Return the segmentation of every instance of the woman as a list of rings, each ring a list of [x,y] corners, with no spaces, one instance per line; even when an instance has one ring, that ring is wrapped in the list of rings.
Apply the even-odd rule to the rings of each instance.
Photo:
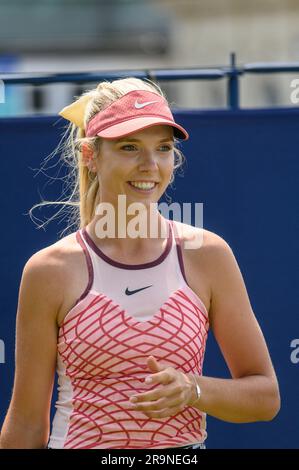
[[[240,423],[272,420],[280,408],[278,384],[264,338],[254,315],[239,268],[229,245],[215,233],[176,222],[172,223],[158,212],[157,203],[171,181],[181,156],[176,146],[177,139],[188,139],[187,131],[175,122],[160,88],[148,82],[133,78],[102,83],[59,113],[70,121],[71,131],[68,147],[76,159],[79,191],[80,229],[33,255],[25,265],[20,288],[17,323],[16,368],[12,400],[1,433],[1,448],[69,448],[119,449],[189,447],[205,448],[207,413],[224,421]],[[232,379],[220,379],[201,375],[209,325],[211,327],[232,375]],[[49,416],[55,369],[59,377],[59,396],[50,438]],[[152,237],[152,226],[158,229]],[[139,224],[135,224],[137,208]]]

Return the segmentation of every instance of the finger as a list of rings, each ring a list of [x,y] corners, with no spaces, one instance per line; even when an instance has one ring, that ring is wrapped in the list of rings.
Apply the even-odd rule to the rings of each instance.
[[[168,386],[156,388],[148,392],[143,393],[132,396],[130,399],[131,402],[137,404],[135,403],[149,402],[158,400],[162,398],[166,397],[167,399],[173,396],[177,396],[181,394],[183,391],[183,389],[181,385],[176,385],[178,386],[172,387]]]
[[[164,397],[170,397],[173,395],[183,395],[184,393],[184,386],[180,384],[176,385],[174,385],[154,388],[154,389],[149,391],[149,392],[140,393],[131,397],[130,400],[133,403],[135,403],[147,401],[154,401]]]
[[[149,356],[148,360],[147,361],[147,365],[151,372],[154,373],[160,372],[166,368],[168,366],[164,366],[158,362],[154,356]]]
[[[166,385],[174,381],[174,378],[172,374],[169,370],[164,370],[164,371],[154,374],[147,376],[145,380],[145,383],[150,384],[160,383],[161,384]]]
[[[147,402],[151,402],[156,401],[163,398],[164,397],[169,397],[174,394],[173,390],[169,389],[170,390],[163,390],[163,392],[161,388],[160,389],[149,392],[144,393],[135,395],[130,398],[130,402],[136,404]]]
[[[185,405],[185,401],[181,395],[173,394],[172,397],[166,397],[164,396],[154,401],[146,401],[142,402],[134,403],[134,409],[140,411],[147,411],[158,410],[160,411],[166,408],[181,406],[184,402],[184,407]]]

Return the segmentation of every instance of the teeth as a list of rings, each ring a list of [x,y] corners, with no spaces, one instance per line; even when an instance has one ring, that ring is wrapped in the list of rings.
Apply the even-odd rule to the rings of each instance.
[[[140,189],[144,189],[147,190],[152,189],[155,185],[155,183],[153,182],[130,182],[131,185]]]

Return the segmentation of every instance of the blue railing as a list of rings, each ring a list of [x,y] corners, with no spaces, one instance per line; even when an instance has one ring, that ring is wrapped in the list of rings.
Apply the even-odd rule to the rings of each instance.
[[[142,79],[147,78],[156,81],[167,81],[195,79],[202,80],[212,80],[227,79],[227,106],[232,109],[239,109],[239,77],[245,74],[294,73],[299,72],[299,63],[256,63],[241,65],[236,65],[236,57],[234,52],[230,56],[230,65],[226,66],[206,68],[158,69],[127,70],[109,71],[69,73],[62,73],[20,74],[16,74],[12,73],[0,75],[0,80],[3,80],[4,84],[25,84],[40,85],[65,82],[70,83],[84,83],[99,82],[105,80],[112,80],[134,76]]]

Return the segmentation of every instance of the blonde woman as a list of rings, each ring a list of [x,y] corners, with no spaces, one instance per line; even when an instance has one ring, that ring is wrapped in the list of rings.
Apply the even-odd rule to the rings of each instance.
[[[160,449],[180,447],[205,448],[207,414],[228,422],[241,423],[272,420],[278,412],[280,405],[278,384],[265,341],[251,307],[244,282],[231,248],[220,236],[209,231],[166,220],[157,209],[157,203],[172,180],[175,168],[180,164],[181,156],[176,143],[189,137],[187,131],[174,120],[168,104],[159,87],[148,81],[132,78],[101,83],[59,113],[70,122],[70,135],[67,145],[76,179],[73,193],[79,221],[77,230],[33,255],[26,263],[21,281],[18,306],[15,381],[11,402],[1,433],[1,448],[127,449]],[[204,376],[202,372],[208,328],[213,331],[231,374],[229,379]],[[59,379],[59,393],[54,420],[50,427],[49,418],[55,371]],[[138,207],[143,233],[137,237],[133,222]],[[150,223],[158,229],[152,237]],[[190,247],[190,240],[201,242]]]

